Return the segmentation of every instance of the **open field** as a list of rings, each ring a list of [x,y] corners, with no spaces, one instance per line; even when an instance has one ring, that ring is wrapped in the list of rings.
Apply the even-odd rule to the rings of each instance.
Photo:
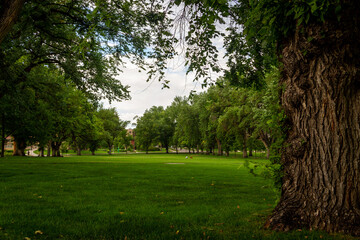
[[[0,159],[0,239],[322,239],[343,239],[347,237],[326,235],[318,232],[298,231],[287,233],[279,233],[262,230],[262,224],[275,205],[278,194],[273,190],[271,180],[253,176],[243,164],[246,160],[239,158],[230,158],[200,155],[192,155],[192,158],[185,159],[186,155],[166,154],[126,154],[113,156],[86,156],[57,158],[7,157]],[[256,159],[257,162],[266,163],[266,159]]]

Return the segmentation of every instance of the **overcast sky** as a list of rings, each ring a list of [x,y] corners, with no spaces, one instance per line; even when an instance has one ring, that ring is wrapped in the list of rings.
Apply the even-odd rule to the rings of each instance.
[[[130,90],[131,100],[120,102],[112,102],[111,104],[107,101],[103,101],[105,108],[115,107],[121,119],[131,121],[131,123],[136,122],[132,119],[136,116],[142,116],[145,111],[153,106],[169,106],[176,96],[188,96],[191,91],[194,90],[198,92],[204,91],[207,89],[201,89],[201,82],[193,82],[194,74],[186,75],[186,69],[184,65],[184,59],[180,56],[168,63],[168,67],[165,79],[170,80],[169,89],[162,89],[162,85],[159,81],[146,82],[147,77],[146,72],[139,72],[137,66],[128,63],[126,68],[122,69],[123,71],[118,77],[124,85],[130,85]],[[221,67],[225,68],[224,50],[222,47],[222,39],[217,39],[215,43],[219,51],[219,63]],[[212,74],[213,81],[222,74]],[[134,128],[129,125],[128,127]]]

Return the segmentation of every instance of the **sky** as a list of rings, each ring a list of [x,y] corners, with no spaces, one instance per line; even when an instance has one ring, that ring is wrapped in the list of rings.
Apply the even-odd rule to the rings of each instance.
[[[135,124],[134,116],[142,116],[145,111],[153,106],[161,106],[166,107],[170,105],[176,96],[188,96],[191,91],[201,92],[206,90],[201,87],[201,82],[195,82],[193,81],[195,74],[193,73],[186,75],[186,68],[184,65],[185,59],[181,55],[167,63],[168,68],[166,72],[165,79],[170,80],[169,87],[171,87],[162,89],[162,85],[159,81],[146,82],[147,76],[146,72],[139,72],[138,67],[128,62],[126,68],[122,68],[122,72],[117,77],[122,83],[124,85],[129,85],[131,99],[126,101],[118,102],[115,101],[110,103],[107,101],[103,101],[104,108],[110,108],[115,107],[121,120],[131,121],[130,122]],[[226,60],[224,56],[225,52],[223,48],[223,39],[219,38],[214,40],[214,44],[217,48],[219,52],[218,64],[224,69],[226,65]],[[212,74],[212,80],[215,80],[223,74],[221,73],[217,74]],[[130,123],[127,128],[135,128]]]
[[[193,82],[194,74],[186,75],[186,70],[184,66],[181,66],[173,68],[168,68],[166,75],[166,79],[170,80],[169,87],[171,87],[162,89],[162,85],[159,81],[146,82],[147,76],[146,72],[139,72],[138,67],[131,65],[126,68],[123,71],[118,77],[124,85],[130,85],[130,95],[132,99],[120,102],[111,102],[111,104],[107,101],[103,102],[105,108],[115,107],[121,120],[126,120],[132,123],[136,121],[132,120],[136,116],[142,116],[145,111],[153,106],[163,106],[165,107],[170,105],[176,96],[188,96],[191,91],[193,90],[197,92],[205,91],[207,89],[201,89],[201,82]],[[134,127],[128,126],[128,127],[132,128]]]

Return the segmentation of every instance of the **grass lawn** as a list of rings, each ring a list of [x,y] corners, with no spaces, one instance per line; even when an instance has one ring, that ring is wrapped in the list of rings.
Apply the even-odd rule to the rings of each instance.
[[[0,160],[0,239],[155,239],[322,239],[349,239],[349,237],[330,235],[318,232],[298,231],[287,233],[279,233],[262,230],[262,224],[275,205],[278,196],[271,187],[271,181],[249,174],[249,170],[243,166],[244,160],[240,158],[232,158],[198,155],[185,159],[186,155],[166,154],[124,154],[113,156],[76,156],[60,158],[6,157]],[[256,161],[266,163],[266,159],[257,159]]]

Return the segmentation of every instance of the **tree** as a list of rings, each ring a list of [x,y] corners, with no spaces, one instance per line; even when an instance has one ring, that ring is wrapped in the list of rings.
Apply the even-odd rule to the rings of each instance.
[[[129,148],[131,144],[131,140],[133,140],[133,136],[129,135],[127,129],[124,128],[120,133],[117,140],[120,145],[124,146],[124,148],[127,155],[128,149]],[[130,122],[131,121],[125,121],[127,126]]]
[[[360,121],[359,61],[360,13],[360,2],[355,0],[274,1],[270,0],[250,1],[244,0],[227,4],[226,1],[203,1],[199,2],[183,1],[189,6],[193,6],[191,13],[196,20],[190,22],[190,29],[197,29],[196,32],[215,27],[214,22],[222,17],[231,17],[233,25],[236,29],[229,38],[234,48],[228,54],[235,54],[234,60],[239,67],[235,65],[230,75],[235,82],[240,82],[247,73],[258,73],[254,81],[261,82],[261,74],[267,61],[277,54],[281,67],[280,83],[284,88],[281,95],[281,104],[287,117],[285,142],[281,157],[284,169],[284,174],[281,198],[272,215],[266,223],[266,227],[281,230],[304,228],[325,230],[329,232],[345,232],[360,236],[360,208],[358,203],[360,199],[359,169],[360,149],[359,141]],[[253,58],[252,52],[239,53],[236,48],[241,49],[241,43],[245,43],[249,50],[256,49],[259,54]],[[193,30],[188,38],[195,44],[201,40],[204,34],[197,37]],[[236,53],[252,61],[237,61]],[[209,53],[214,56],[207,48],[197,48],[203,50],[202,57]],[[192,57],[193,62],[199,58]]]
[[[171,142],[173,146],[175,146],[176,153],[178,154],[178,148],[181,144],[182,139],[182,134],[179,128],[178,118],[180,113],[183,106],[183,105],[187,104],[187,100],[185,98],[178,96],[176,96],[173,101],[172,103],[166,110],[170,118],[170,122],[174,124],[173,134],[171,138]]]
[[[108,154],[110,155],[112,151],[116,137],[120,134],[122,130],[124,130],[127,124],[127,122],[121,121],[115,108],[106,109],[100,108],[97,115],[100,120],[102,121],[104,130],[104,140],[106,143],[109,151]]]
[[[129,58],[132,62],[137,63],[143,70],[148,65],[149,78],[158,73],[161,80],[164,74],[163,70],[166,66],[164,59],[173,57],[173,36],[168,33],[167,27],[170,23],[166,14],[166,9],[161,2],[128,1],[104,2],[95,0],[83,1],[72,0],[68,1],[57,1],[43,0],[28,1],[20,0],[12,1],[4,0],[1,5],[0,12],[0,35],[1,39],[10,28],[18,14],[18,20],[1,44],[0,52],[1,70],[13,75],[12,70],[14,64],[20,58],[26,55],[27,61],[22,68],[16,69],[19,73],[17,77],[8,77],[3,79],[17,83],[27,81],[26,75],[36,66],[45,64],[56,66],[67,74],[66,78],[70,78],[77,87],[93,97],[98,98],[106,97],[111,100],[121,100],[129,97],[127,87],[122,85],[114,76],[117,72],[124,58]],[[7,91],[1,85],[0,98]],[[149,63],[145,59],[151,58],[156,60]]]
[[[16,143],[16,149],[13,155],[25,155],[24,151],[27,145],[37,142],[42,145],[50,139],[49,131],[52,127],[52,117],[49,108],[51,108],[49,97],[51,98],[53,92],[46,94],[49,81],[58,82],[58,75],[54,72],[48,71],[50,70],[43,67],[35,69],[28,77],[29,81],[23,83],[19,86],[5,86],[8,90],[6,94],[0,99],[1,111],[1,118],[2,134],[11,135],[15,138]]]
[[[159,112],[163,111],[163,107],[158,107],[154,106],[151,108],[146,110],[142,117],[138,118],[135,131],[136,131],[136,136],[137,144],[143,148],[146,152],[148,154],[149,147],[154,143],[157,143],[159,139],[159,122],[157,117]]]
[[[164,146],[166,150],[166,153],[169,153],[169,149],[171,141],[175,131],[175,120],[171,117],[171,113],[170,112],[167,107],[167,109],[163,110],[159,113],[158,119],[159,123],[159,140],[163,148]]]
[[[103,124],[96,114],[95,114],[92,119],[91,131],[86,135],[86,141],[88,144],[90,152],[91,150],[92,155],[95,155],[95,151],[97,150],[104,138],[104,131]]]
[[[252,91],[250,99],[256,107],[254,108],[253,127],[254,127],[253,136],[261,140],[264,145],[266,149],[266,157],[269,158],[271,151],[278,156],[283,140],[283,131],[281,127],[285,117],[280,105],[279,92],[279,88],[278,84],[279,74],[277,69],[273,69],[272,71],[266,74],[265,81],[268,86],[260,91]]]

